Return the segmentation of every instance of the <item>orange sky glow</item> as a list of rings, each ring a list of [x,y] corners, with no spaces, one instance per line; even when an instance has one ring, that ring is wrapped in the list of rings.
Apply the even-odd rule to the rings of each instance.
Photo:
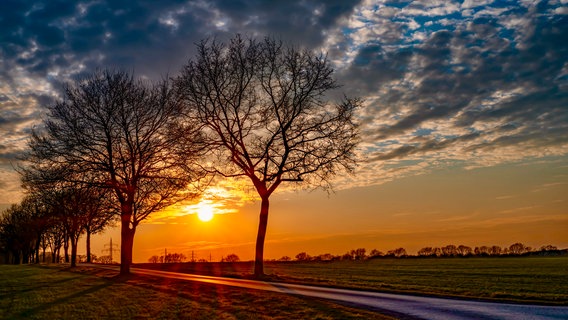
[[[449,244],[474,246],[491,245],[508,246],[517,241],[536,248],[551,243],[562,248],[568,247],[568,220],[566,196],[568,192],[568,166],[562,157],[543,162],[512,164],[466,170],[462,168],[446,169],[405,177],[374,186],[345,188],[330,194],[320,191],[284,190],[271,197],[269,223],[265,248],[266,259],[277,259],[283,256],[293,257],[303,251],[311,255],[330,253],[339,255],[356,248],[377,249],[383,252],[403,246],[411,255],[424,246],[441,246]],[[140,225],[135,236],[134,262],[145,262],[153,255],[163,255],[165,251],[182,253],[188,257],[217,261],[228,254],[235,253],[243,260],[253,260],[260,203],[254,200],[254,192],[244,183],[230,185],[229,180],[208,192],[200,203],[169,209],[153,215],[151,219]],[[117,227],[93,238],[93,254],[100,255],[112,236],[114,244],[120,242],[120,234]],[[207,222],[200,221],[196,214],[202,205],[213,206],[214,218]],[[84,247],[80,245],[79,252],[84,254]]]
[[[534,248],[549,244],[568,249],[568,41],[568,8],[565,1],[398,1],[376,0],[348,1],[240,1],[238,6],[231,1],[50,1],[34,0],[3,7],[9,19],[0,20],[2,43],[0,50],[0,211],[18,202],[25,196],[16,167],[28,148],[31,128],[40,129],[48,115],[46,107],[65,97],[64,86],[104,68],[132,71],[134,78],[155,81],[176,77],[197,52],[195,44],[213,38],[225,43],[237,34],[281,39],[284,44],[322,54],[333,69],[339,87],[322,99],[346,96],[361,98],[361,107],[356,110],[355,119],[360,126],[359,165],[352,175],[339,175],[333,179],[334,193],[308,189],[308,185],[283,185],[271,196],[264,256],[268,260],[301,253],[340,255],[355,248],[377,249],[383,252],[401,247],[414,255],[420,248],[453,244],[470,246],[497,245],[504,247],[519,242]],[[133,262],[147,262],[150,256],[176,252],[191,258],[217,261],[231,253],[245,260],[253,260],[260,205],[250,181],[219,180],[198,202],[181,204],[153,214],[138,226],[134,239]],[[113,245],[121,244],[118,226],[93,237],[92,253],[100,257],[112,237]],[[214,214],[210,221],[197,215],[208,210]],[[85,254],[84,238],[80,240],[79,254]]]

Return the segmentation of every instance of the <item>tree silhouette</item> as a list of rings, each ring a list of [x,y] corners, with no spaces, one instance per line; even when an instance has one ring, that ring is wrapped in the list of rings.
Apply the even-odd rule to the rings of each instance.
[[[523,244],[521,243],[515,243],[509,246],[509,248],[508,253],[512,255],[520,255],[531,250]]]
[[[372,249],[369,254],[370,259],[371,258],[375,258],[378,257],[383,256],[383,252],[380,251],[376,249]]]
[[[501,254],[502,250],[500,246],[494,245],[488,249],[488,253],[493,256],[499,256]]]
[[[551,245],[543,245],[545,246],[541,246],[539,250],[542,251],[555,251],[559,249],[555,246]]]
[[[28,263],[30,258],[36,235],[32,228],[33,222],[33,218],[30,211],[26,210],[21,204],[13,204],[10,207],[3,211],[0,217],[0,242],[5,249],[5,260],[9,263],[15,264]]]
[[[324,94],[338,86],[332,77],[333,72],[325,56],[285,46],[280,42],[267,38],[262,41],[251,39],[246,40],[237,35],[228,45],[206,40],[197,45],[197,57],[185,66],[175,83],[186,104],[190,116],[196,115],[207,129],[207,141],[214,159],[219,160],[212,170],[226,177],[247,177],[250,181],[261,199],[261,205],[256,245],[254,275],[263,275],[263,255],[269,208],[269,196],[284,182],[306,182],[311,186],[329,187],[331,177],[340,169],[351,170],[354,164],[357,133],[353,120],[353,112],[359,101],[355,99],[348,99],[332,105],[323,100]]]
[[[44,122],[45,131],[34,131],[29,144],[31,151],[26,158],[29,165],[22,170],[25,183],[39,183],[57,180],[73,183],[92,185],[111,190],[121,218],[121,274],[128,274],[132,260],[132,249],[134,236],[137,226],[152,213],[174,203],[197,195],[198,191],[190,187],[190,183],[198,181],[202,175],[191,164],[198,154],[200,145],[195,142],[199,139],[199,131],[189,120],[179,121],[180,107],[167,82],[151,85],[135,80],[127,73],[118,71],[102,71],[68,86],[65,91],[65,99],[47,107],[48,116]]]
[[[235,254],[230,254],[226,256],[224,260],[226,262],[239,262],[240,260],[240,258]]]
[[[473,252],[472,248],[464,245],[459,245],[456,249],[458,255],[463,256],[468,256],[472,254]]]
[[[457,248],[455,245],[449,244],[451,245],[447,245],[441,248],[442,252],[442,255],[446,257],[452,257],[457,255],[458,253]]]
[[[407,253],[405,249],[401,247],[396,249],[390,250],[387,252],[387,256],[396,257],[398,258],[407,256]]]
[[[351,251],[351,255],[353,256],[355,260],[364,260],[366,257],[366,249],[364,248],[359,248]]]
[[[295,257],[297,261],[309,261],[311,259],[310,255],[309,255],[305,252],[300,252],[302,253],[298,253]]]
[[[417,251],[418,256],[428,257],[429,256],[435,256],[435,250],[431,247],[424,247]]]

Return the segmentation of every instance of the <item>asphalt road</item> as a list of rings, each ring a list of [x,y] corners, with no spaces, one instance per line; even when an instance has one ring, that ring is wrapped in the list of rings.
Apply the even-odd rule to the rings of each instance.
[[[179,273],[137,268],[131,268],[131,272],[135,274],[156,276],[190,281],[194,281],[252,289],[262,290],[334,300],[346,303],[384,311],[410,319],[434,319],[439,320],[448,319],[509,319],[513,320],[528,319],[568,319],[568,307],[502,303],[477,301],[385,293],[331,288],[303,285],[247,280],[207,276]],[[95,267],[118,270],[118,267],[111,266],[89,265]]]

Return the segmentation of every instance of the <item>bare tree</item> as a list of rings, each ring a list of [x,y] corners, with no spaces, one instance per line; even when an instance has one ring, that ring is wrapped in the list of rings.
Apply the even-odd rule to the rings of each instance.
[[[112,190],[115,201],[120,210],[121,226],[121,274],[128,274],[132,261],[132,247],[136,227],[152,213],[176,202],[197,195],[197,190],[189,187],[190,183],[198,181],[201,176],[190,165],[197,155],[199,147],[195,142],[199,136],[199,131],[191,123],[179,121],[179,105],[166,81],[152,86],[135,80],[128,73],[117,71],[102,71],[68,86],[65,91],[65,99],[47,107],[48,111],[44,132],[35,131],[29,144],[31,151],[27,159],[29,166],[23,170],[25,183],[36,183],[46,180],[58,179],[67,182],[93,185]]]
[[[240,258],[235,254],[230,254],[226,256],[224,260],[226,262],[239,262],[240,260]]]
[[[295,257],[297,261],[307,261],[311,260],[311,256],[305,252],[300,252],[302,253],[298,253]]]
[[[488,253],[493,256],[499,256],[501,254],[502,250],[500,246],[494,245],[489,248]]]
[[[36,233],[33,227],[34,222],[32,212],[20,204],[14,204],[0,214],[0,242],[4,248],[6,262],[14,264],[29,263],[31,258],[36,238]]]
[[[468,256],[472,254],[473,253],[473,249],[471,247],[463,245],[459,245],[456,249],[457,254],[461,256]]]
[[[332,76],[333,71],[325,56],[285,46],[280,42],[267,38],[262,41],[251,39],[244,40],[238,35],[227,45],[213,41],[203,40],[197,47],[197,57],[186,65],[175,83],[186,103],[190,116],[196,116],[207,128],[207,141],[215,158],[220,160],[215,166],[214,171],[226,177],[246,177],[250,180],[261,200],[261,205],[256,246],[254,274],[258,276],[263,275],[263,255],[269,208],[269,196],[284,182],[306,182],[311,186],[330,187],[330,178],[340,169],[351,170],[354,165],[357,131],[353,119],[353,111],[359,104],[358,99],[347,99],[333,105],[322,99],[328,91],[338,86]]]
[[[109,200],[110,193],[109,189],[91,188],[86,189],[88,200],[85,204],[84,210],[85,218],[84,228],[86,236],[86,263],[92,263],[91,250],[91,235],[96,234],[103,231],[104,229],[113,225],[118,212]]]
[[[163,255],[162,261],[165,263],[178,263],[183,262],[185,261],[187,257],[183,254],[179,253],[167,253],[164,257]]]
[[[387,253],[387,256],[400,258],[403,257],[407,256],[407,253],[405,249],[403,248],[399,248],[391,250],[390,249]]]
[[[441,248],[442,252],[442,255],[446,257],[453,257],[457,255],[457,248],[455,245],[449,244],[451,245],[447,245]]]
[[[512,255],[520,255],[526,252],[530,252],[530,248],[525,246],[524,244],[520,243],[517,242],[509,246],[509,248],[508,253]]]
[[[357,249],[351,250],[351,255],[353,256],[355,260],[364,260],[366,257],[366,249],[364,248],[359,248]]]
[[[557,251],[558,249],[558,247],[553,245],[545,245],[540,247],[539,251]]]
[[[376,249],[372,249],[369,254],[369,257],[372,258],[380,257],[384,255],[384,253]]]
[[[84,230],[85,221],[86,219],[84,210],[87,205],[87,201],[85,193],[80,189],[69,189],[59,190],[55,193],[54,205],[58,207],[60,216],[63,223],[68,240],[71,248],[71,252],[69,261],[67,259],[67,251],[66,254],[66,262],[71,262],[71,267],[75,267],[77,262],[77,249],[79,239]]]
[[[417,251],[418,256],[422,256],[426,257],[431,256],[435,256],[434,251],[432,247],[424,247]]]

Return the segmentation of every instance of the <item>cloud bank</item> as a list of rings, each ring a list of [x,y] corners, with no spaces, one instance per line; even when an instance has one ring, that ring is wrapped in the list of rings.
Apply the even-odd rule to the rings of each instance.
[[[30,129],[41,122],[42,106],[59,98],[64,83],[100,68],[120,68],[133,71],[137,76],[153,79],[175,74],[194,53],[194,43],[206,37],[228,38],[237,33],[253,36],[269,35],[308,49],[325,51],[336,69],[336,76],[345,93],[362,97],[366,106],[360,110],[362,141],[360,152],[364,160],[355,177],[339,182],[340,187],[375,184],[447,165],[459,165],[468,168],[553,156],[565,157],[568,150],[568,6],[567,0],[547,1],[290,1],[164,1],[154,2],[110,1],[5,1],[0,3],[0,187],[3,191],[0,202],[14,202],[19,193],[19,184],[11,164],[24,149]]]

